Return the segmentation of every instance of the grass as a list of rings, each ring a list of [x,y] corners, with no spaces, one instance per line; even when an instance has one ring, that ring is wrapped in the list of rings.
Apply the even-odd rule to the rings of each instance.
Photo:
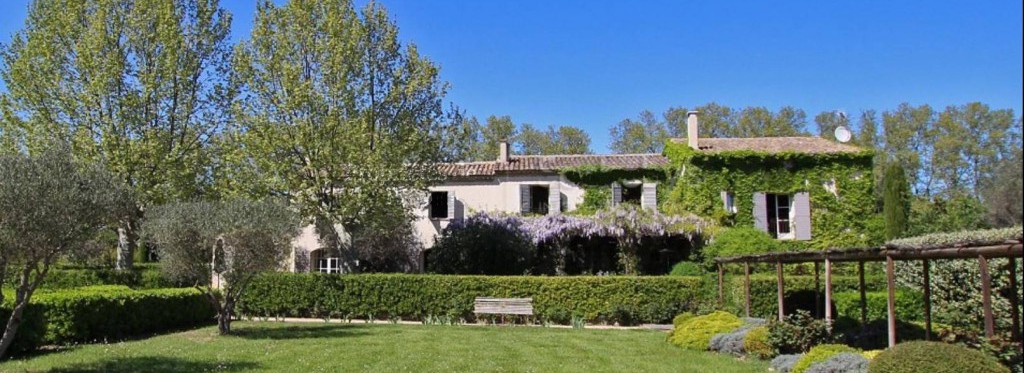
[[[715,353],[687,351],[666,343],[664,333],[646,330],[581,330],[529,327],[401,325],[381,324],[308,324],[264,322],[237,322],[233,324],[234,335],[222,337],[211,327],[121,343],[84,345],[3,362],[0,366],[1,372],[97,372],[306,371],[310,372],[359,371],[415,372],[426,371],[495,372],[613,372],[632,371],[655,372],[765,372],[768,364],[758,361],[742,361]]]

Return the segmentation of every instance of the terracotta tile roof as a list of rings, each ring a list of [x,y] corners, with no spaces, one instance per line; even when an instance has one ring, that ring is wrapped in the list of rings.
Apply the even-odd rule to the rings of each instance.
[[[855,146],[840,143],[818,137],[760,137],[758,138],[702,138],[698,139],[698,145],[701,150],[706,152],[753,151],[771,153],[796,152],[814,154],[843,153],[855,153],[863,150]],[[687,138],[673,138],[672,141],[678,143],[687,143]]]
[[[669,165],[669,160],[661,154],[613,154],[609,155],[512,155],[510,161],[506,163],[497,161],[475,162],[445,163],[440,166],[441,172],[448,176],[483,176],[494,175],[498,173],[521,173],[554,172],[561,169],[585,166],[600,166],[612,169],[638,169],[660,167]]]

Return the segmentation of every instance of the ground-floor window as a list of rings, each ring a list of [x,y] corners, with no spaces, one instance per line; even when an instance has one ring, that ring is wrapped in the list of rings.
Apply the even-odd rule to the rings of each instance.
[[[768,223],[768,230],[772,237],[784,239],[793,238],[792,223],[792,199],[790,195],[782,194],[766,194],[766,203]]]
[[[341,273],[340,258],[334,257],[330,257],[326,258],[320,258],[317,262],[317,271],[323,273]]]

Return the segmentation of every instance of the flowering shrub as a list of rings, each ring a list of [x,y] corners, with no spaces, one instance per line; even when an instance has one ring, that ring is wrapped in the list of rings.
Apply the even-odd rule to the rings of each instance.
[[[831,328],[825,321],[813,318],[808,312],[801,310],[793,314],[786,316],[783,321],[773,321],[768,324],[768,343],[779,353],[784,354],[805,352],[820,344],[832,342],[834,339]]]
[[[436,273],[451,274],[520,275],[529,272],[531,262],[535,249],[530,237],[522,227],[522,221],[518,217],[480,213],[461,220],[454,221],[444,231],[427,257],[427,271]]]

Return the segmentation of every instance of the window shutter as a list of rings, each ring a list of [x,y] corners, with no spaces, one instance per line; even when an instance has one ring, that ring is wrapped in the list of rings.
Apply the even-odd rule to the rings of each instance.
[[[447,194],[448,199],[447,202],[447,219],[455,219],[456,206],[455,191],[448,191]]]
[[[800,193],[796,193],[793,198],[793,224],[795,232],[795,239],[800,240],[809,240],[812,238],[811,231],[810,206],[809,195],[806,191]]]
[[[724,191],[720,191],[720,197],[723,204],[723,209],[726,213],[730,213],[730,211],[728,203],[728,193],[730,192]]]
[[[759,192],[755,192],[753,196],[753,212],[754,228],[767,232],[768,232],[768,223],[766,201],[766,194]]]
[[[642,187],[641,202],[641,208],[648,210],[657,210],[657,183],[643,183]]]
[[[520,206],[522,214],[527,214],[530,212],[531,202],[530,189],[530,185],[522,184],[518,187],[520,187],[520,198],[521,206]]]
[[[622,186],[616,182],[611,184],[612,192],[612,206],[618,206],[622,201]]]
[[[555,215],[561,213],[561,203],[560,182],[554,182],[549,184],[548,209],[548,215]]]

